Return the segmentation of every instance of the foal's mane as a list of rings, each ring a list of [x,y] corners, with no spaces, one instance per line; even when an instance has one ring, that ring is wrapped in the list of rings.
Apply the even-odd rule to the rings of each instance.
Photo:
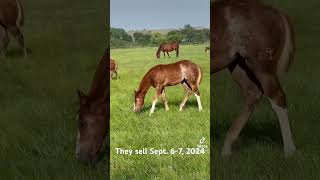
[[[88,97],[90,102],[97,101],[101,101],[101,100],[105,101],[107,97],[107,83],[108,77],[107,79],[108,73],[106,73],[108,69],[108,63],[109,51],[110,50],[106,49],[103,56],[100,61],[97,69],[94,75],[91,86],[90,91]]]

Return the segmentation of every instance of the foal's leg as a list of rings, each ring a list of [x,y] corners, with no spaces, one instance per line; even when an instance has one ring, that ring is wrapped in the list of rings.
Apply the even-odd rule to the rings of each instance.
[[[151,114],[154,113],[155,107],[157,101],[159,96],[160,96],[163,89],[163,87],[157,87],[156,89],[156,93],[152,100],[152,105],[149,115],[149,116],[153,115]]]
[[[115,72],[114,70],[115,78],[118,79],[118,74],[116,70]]]
[[[162,95],[161,93],[162,98],[165,108],[166,111],[170,111],[169,110],[167,99],[165,94],[165,90],[163,88]]]
[[[9,43],[9,39],[8,34],[6,30],[3,26],[0,25],[0,57],[2,57],[6,56],[8,43]]]
[[[27,56],[27,49],[25,48],[24,37],[21,31],[18,27],[14,26],[10,27],[9,26],[8,30],[15,38],[17,41],[19,46],[23,51],[24,55]]]
[[[280,125],[282,136],[283,137],[284,149],[285,155],[288,156],[292,154],[295,150],[296,149],[292,138],[292,135],[288,118],[286,96],[281,86],[277,77],[269,75],[261,75],[260,74],[259,79],[260,80],[266,95],[269,99],[271,103],[272,107],[276,114],[277,114]]]
[[[233,122],[232,125],[228,131],[225,139],[224,144],[222,151],[222,155],[230,155],[231,153],[231,147],[234,142],[238,137],[243,127],[244,127],[250,116],[255,109],[259,101],[261,100],[262,94],[258,88],[250,81],[246,75],[246,74],[241,68],[237,67],[236,67],[232,73],[232,77],[237,83],[245,94],[245,104],[242,110],[238,116]]]
[[[183,100],[180,105],[179,111],[182,111],[184,107],[186,102],[190,96],[192,92],[191,89],[186,85],[188,84],[182,83],[183,86],[185,90],[185,96]]]
[[[200,111],[202,110],[202,106],[200,96],[200,92],[198,88],[197,82],[195,81],[193,82],[190,83],[190,84],[192,88],[192,92],[193,91],[195,96],[197,100],[198,106],[198,110]]]

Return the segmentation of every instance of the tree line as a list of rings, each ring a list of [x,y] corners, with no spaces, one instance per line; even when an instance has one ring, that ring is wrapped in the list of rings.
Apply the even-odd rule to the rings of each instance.
[[[153,33],[147,32],[134,32],[132,36],[122,28],[112,28],[111,26],[110,33],[110,44],[111,48],[122,48],[138,46],[158,46],[162,43],[176,41],[180,42],[182,44],[198,44],[205,43],[209,42],[210,30],[206,28],[202,29],[197,29],[189,25],[185,25],[184,27],[178,30],[174,30],[170,31],[166,34],[161,33],[157,32]]]

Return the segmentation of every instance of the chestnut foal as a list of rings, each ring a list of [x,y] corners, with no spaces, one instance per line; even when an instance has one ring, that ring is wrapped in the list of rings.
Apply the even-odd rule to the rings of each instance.
[[[185,90],[186,94],[180,106],[180,111],[182,111],[185,104],[189,97],[193,92],[197,100],[199,112],[202,108],[200,97],[199,85],[200,85],[202,77],[202,72],[200,66],[191,62],[187,60],[183,60],[170,64],[158,65],[152,68],[146,73],[141,82],[138,90],[134,92],[135,96],[134,109],[135,112],[140,112],[141,109],[144,103],[145,96],[147,92],[151,86],[156,89],[156,93],[153,98],[152,105],[149,116],[154,112],[155,107],[158,97],[161,95],[166,110],[169,110],[165,93],[165,87],[169,86],[173,86],[181,83]]]
[[[111,59],[110,60],[110,77],[112,80],[114,74],[115,76],[115,78],[118,79],[118,71],[117,73],[118,68],[118,64],[115,60]]]
[[[278,117],[282,134],[284,146],[284,151],[286,156],[291,155],[295,150],[295,146],[293,142],[288,117],[286,96],[280,84],[278,76],[286,72],[293,60],[294,48],[294,37],[293,30],[288,18],[273,8],[262,4],[255,0],[222,0],[211,3],[211,75],[224,69],[228,68],[231,73],[233,78],[244,92],[246,102],[240,114],[233,123],[226,136],[222,152],[223,156],[231,154],[231,146],[238,137],[242,129],[257,106],[263,95],[269,99],[273,109]]]

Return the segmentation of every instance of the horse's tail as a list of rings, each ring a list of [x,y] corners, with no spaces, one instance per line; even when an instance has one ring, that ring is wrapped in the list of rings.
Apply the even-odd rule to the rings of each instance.
[[[281,76],[288,72],[289,69],[291,64],[292,64],[294,57],[295,48],[294,35],[293,28],[288,18],[284,15],[280,14],[283,24],[284,28],[285,38],[283,47],[282,52],[280,56],[279,61],[277,67],[277,73],[280,77]]]
[[[202,70],[200,66],[198,65],[197,64],[198,68],[198,72],[197,83],[196,81],[197,84],[195,85],[199,86],[201,82],[202,78]]]
[[[24,22],[24,14],[22,5],[20,0],[16,0],[17,10],[18,15],[17,13],[16,25],[19,29],[20,28],[23,26]]]

